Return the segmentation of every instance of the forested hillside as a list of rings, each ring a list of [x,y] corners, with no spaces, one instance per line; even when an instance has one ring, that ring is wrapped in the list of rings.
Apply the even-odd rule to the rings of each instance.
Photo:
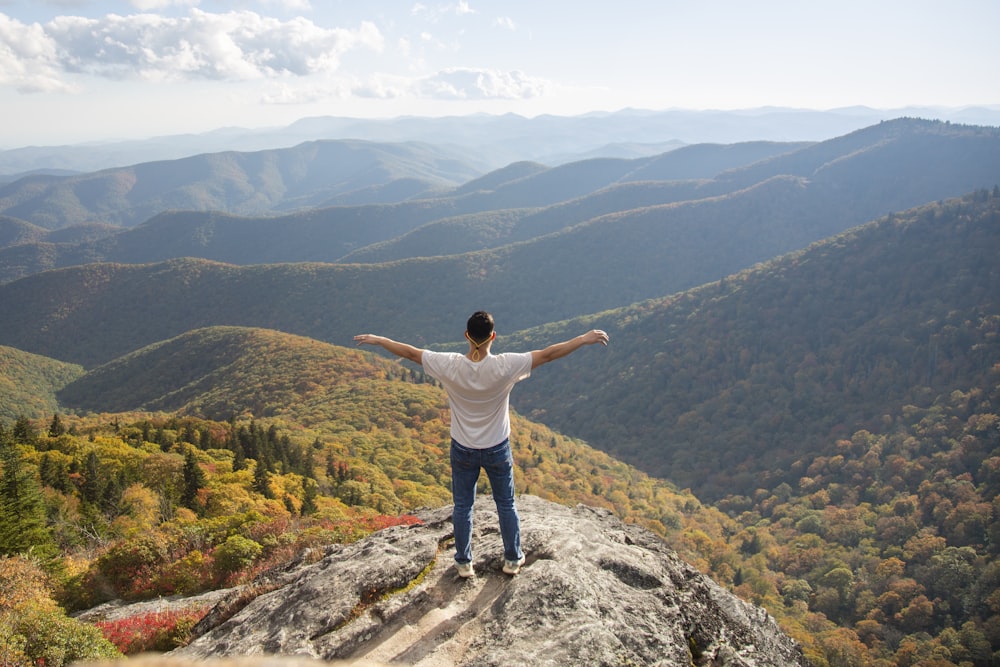
[[[0,594],[0,621],[14,646],[30,637],[22,654],[0,646],[3,659],[100,656],[108,649],[88,628],[61,616],[52,599],[72,611],[115,598],[133,601],[166,595],[189,594],[252,581],[256,575],[294,558],[318,558],[324,545],[354,540],[372,530],[412,520],[401,511],[448,503],[447,414],[444,391],[401,366],[373,355],[267,330],[213,327],[158,344],[88,373],[59,393],[63,406],[104,411],[84,418],[56,413],[47,419],[0,421],[0,556],[32,551],[36,560],[0,558],[9,597]],[[515,416],[517,483],[521,491],[557,501],[604,507],[661,533],[676,532],[675,547],[694,562],[702,561],[700,541],[681,535],[688,522],[721,534],[728,518],[685,494],[578,442]],[[190,627],[208,608],[196,608],[180,614],[151,617],[136,625],[105,623],[99,627],[122,651],[161,650],[186,639]],[[244,603],[267,590],[266,578],[247,588]],[[169,407],[169,412],[134,412],[129,407]],[[220,414],[220,421],[195,415]]]
[[[592,325],[607,329],[615,341],[614,355],[598,356],[586,364],[558,366],[513,398],[516,407],[567,433],[581,437],[652,473],[691,487],[701,497],[712,501],[731,493],[752,495],[756,489],[794,482],[802,475],[796,464],[805,453],[832,452],[836,440],[860,428],[880,432],[887,417],[908,405],[925,406],[950,391],[988,390],[992,385],[991,369],[1000,359],[1000,189],[890,216],[765,264],[695,290],[540,331],[508,343],[515,348]]]
[[[630,159],[590,159],[549,168],[520,162],[455,187],[417,193],[409,176],[393,179],[396,171],[407,173],[421,156],[383,148],[395,161],[376,171],[391,174],[377,184],[323,200],[324,188],[350,187],[345,165],[338,163],[331,174],[321,173],[318,149],[304,145],[290,152],[200,157],[210,166],[193,168],[184,161],[135,166],[136,178],[122,176],[114,191],[94,195],[105,209],[67,212],[67,219],[116,221],[122,215],[134,216],[127,228],[101,238],[83,234],[78,241],[15,237],[16,245],[0,246],[0,283],[54,268],[96,262],[144,263],[183,257],[198,257],[242,265],[284,262],[378,262],[479,251],[532,240],[610,215],[640,215],[648,208],[729,195],[739,199],[760,187],[767,201],[736,202],[752,220],[757,210],[776,217],[775,229],[753,233],[761,239],[763,256],[749,253],[703,283],[891,212],[1000,183],[1000,136],[994,128],[969,127],[902,118],[817,144],[748,143],[725,146],[690,146],[653,157]],[[53,227],[51,216],[79,205],[79,197],[61,196],[27,182],[0,197],[0,209],[43,227]],[[703,255],[712,247],[726,245],[729,226],[740,219],[724,209],[706,209]],[[776,178],[801,181],[801,193],[766,190]],[[662,294],[700,284],[694,281],[660,286]],[[617,307],[641,297],[624,293],[608,307]],[[368,163],[361,159],[356,178],[369,177]],[[655,238],[672,232],[667,219]],[[251,196],[268,200],[251,205],[243,200]],[[381,196],[390,190],[401,194],[401,200]],[[343,149],[324,160],[345,159]],[[305,194],[294,195],[291,178]],[[263,171],[257,176],[248,175],[252,166]],[[378,149],[367,146],[364,158]],[[163,193],[176,185],[178,194]]]
[[[0,419],[13,420],[23,415],[39,416],[59,411],[59,405],[55,393],[69,382],[84,374],[84,369],[80,366],[57,361],[4,346],[0,346]]]
[[[193,328],[221,324],[274,328],[335,343],[347,341],[361,327],[428,343],[454,340],[454,321],[487,304],[513,331],[691,289],[842,231],[853,224],[854,216],[881,206],[881,197],[841,197],[839,180],[827,181],[822,170],[811,177],[779,176],[732,194],[607,214],[531,240],[477,252],[366,265],[284,264],[241,267],[194,260],[177,260],[158,265],[93,264],[35,275],[0,287],[0,297],[18,316],[0,321],[0,344],[89,366]],[[107,330],[99,337],[78,336],[79,331]],[[899,175],[883,174],[884,187]]]
[[[0,187],[0,212],[51,230],[95,220],[130,228],[168,209],[221,210],[236,214],[263,214],[275,211],[318,206],[340,194],[404,179],[423,182],[421,193],[458,186],[481,173],[474,159],[463,158],[454,151],[419,143],[386,144],[347,140],[306,142],[291,148],[265,150],[247,153],[223,152],[147,163],[70,176],[32,175]]]
[[[682,555],[738,594],[769,609],[818,665],[994,665],[1000,654],[1000,264],[1000,154],[997,130],[904,120],[789,152],[703,180],[642,180],[643,169],[672,169],[668,155],[622,172],[623,161],[601,159],[550,170],[525,162],[483,177],[452,197],[380,206],[340,206],[267,219],[212,212],[168,212],[125,233],[104,236],[106,225],[54,230],[1,218],[2,271],[27,275],[0,287],[0,555],[33,551],[40,561],[0,558],[0,569],[25,597],[0,598],[0,619],[21,638],[41,631],[105,651],[108,647],[60,614],[107,599],[189,593],[240,582],[311,547],[355,538],[417,506],[448,503],[447,408],[444,392],[415,366],[349,347],[352,335],[369,331],[440,349],[458,346],[468,313],[486,307],[498,317],[496,352],[538,348],[597,326],[610,332],[612,344],[539,369],[513,392],[518,489],[547,499],[606,507],[661,534]],[[340,244],[345,263],[229,263],[188,257],[153,263],[96,262],[108,248],[179,250],[195,237],[207,248],[241,257],[309,252],[308,245]],[[71,247],[81,265],[29,275],[31,261],[54,261]],[[484,209],[503,191],[525,206]],[[189,618],[160,633],[163,641],[182,639]],[[281,224],[310,231],[273,236]],[[727,157],[709,149],[706,164]]]

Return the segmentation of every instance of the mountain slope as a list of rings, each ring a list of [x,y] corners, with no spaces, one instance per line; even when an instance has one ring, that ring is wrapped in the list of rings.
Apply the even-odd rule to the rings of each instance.
[[[6,216],[0,216],[0,248],[5,248],[11,246],[34,242],[44,238],[47,230],[19,219]]]
[[[941,393],[990,387],[990,369],[1000,361],[1000,271],[995,260],[1000,254],[1000,190],[887,217],[762,266],[683,294],[543,330],[546,340],[588,326],[600,326],[610,331],[615,354],[594,357],[588,364],[559,366],[520,393],[512,403],[521,410],[567,433],[607,447],[611,453],[655,475],[666,477],[712,501],[727,493],[752,494],[757,485],[770,488],[783,481],[796,484],[795,461],[860,428],[878,432],[884,415],[897,413],[905,404],[924,405]],[[513,346],[532,346],[541,333],[512,342]]]
[[[536,240],[484,252],[374,265],[285,264],[239,267],[195,260],[178,260],[152,265],[97,264],[42,273],[0,287],[0,298],[20,316],[0,322],[0,343],[89,365],[106,361],[132,350],[197,327],[226,324],[273,328],[332,342],[348,341],[358,328],[395,328],[391,335],[428,341],[454,340],[454,323],[441,314],[456,313],[451,319],[462,320],[486,303],[516,330],[694,287],[842,230],[823,226],[828,212],[814,210],[809,186],[792,179],[776,179],[730,196],[609,215]],[[103,332],[96,337],[79,332]]]
[[[104,414],[133,414],[137,411],[217,420],[264,420],[292,430],[301,437],[330,443],[336,456],[367,477],[378,476],[379,494],[393,507],[415,507],[446,496],[449,481],[446,457],[442,458],[442,444],[448,441],[447,400],[442,388],[404,365],[377,355],[270,330],[212,326],[162,341],[69,379],[58,393],[59,409]],[[656,480],[579,441],[569,439],[515,414],[512,419],[517,488],[551,500],[571,501],[614,510],[622,517],[661,532],[681,524],[681,513],[701,516],[701,521],[719,521],[722,515],[701,507],[689,493],[678,492],[668,482]],[[695,560],[698,551],[686,542],[675,547]],[[565,461],[573,461],[577,468],[563,469]]]
[[[328,207],[281,216],[261,218],[207,212],[171,211],[111,238],[32,249],[31,244],[0,251],[0,280],[9,281],[47,269],[95,261],[148,262],[180,257],[198,257],[241,264],[310,261],[372,262],[482,250],[531,239],[610,213],[736,192],[780,176],[800,178],[809,186],[810,200],[787,204],[826,232],[809,238],[810,242],[890,212],[1000,184],[1000,131],[904,119],[783,154],[784,144],[694,146],[653,158],[630,160],[592,160],[541,170],[531,164],[515,165],[430,199],[386,205]],[[770,154],[776,155],[747,168],[729,170],[708,181],[637,181],[633,180],[692,174]],[[715,229],[726,227],[729,221],[714,222]],[[749,265],[730,266],[728,273]],[[790,248],[779,246],[771,256]],[[538,209],[525,218],[526,208]]]
[[[133,411],[194,412],[205,417],[224,421],[232,415],[247,412],[259,417],[273,416],[276,409],[287,410],[314,400],[307,389],[319,390],[322,385],[340,385],[352,378],[371,375],[376,372],[384,376],[399,372],[385,360],[369,360],[351,351],[314,340],[262,329],[235,327],[213,327],[190,331],[177,337],[159,342],[100,366],[65,386],[58,393],[59,400],[67,407],[96,412],[128,412]],[[262,383],[267,391],[259,390]]]
[[[777,175],[794,175],[812,178],[826,169],[853,176],[854,180],[845,182],[844,186],[880,188],[886,196],[909,200],[927,187],[935,193],[925,198],[924,202],[958,196],[973,189],[996,185],[995,175],[1000,167],[1000,128],[956,125],[946,123],[909,118],[903,118],[882,123],[741,168],[734,169],[719,177],[743,186]],[[888,182],[883,172],[886,164],[896,165],[898,169]],[[893,208],[901,208],[890,199],[886,202]]]
[[[995,260],[1000,253],[1000,194],[996,190],[887,217],[788,256],[687,293],[499,340],[498,350],[538,347],[595,324],[611,331],[613,343],[606,355],[587,355],[585,363],[555,365],[513,397],[515,408],[568,434],[582,438],[651,473],[677,481],[709,499],[795,479],[795,461],[861,428],[877,433],[884,418],[911,404],[924,407],[939,394],[989,386],[989,369],[999,362],[1000,276]],[[15,341],[15,321],[3,321],[5,344],[63,351],[89,364],[141,346],[139,333],[153,341],[214,322],[225,304],[225,318],[280,323],[346,344],[351,333],[378,320],[379,309],[388,307],[393,315],[383,326],[404,320],[414,327],[409,337],[391,329],[382,332],[421,344],[420,330],[448,341],[455,324],[439,314],[453,311],[459,324],[471,308],[404,309],[407,298],[426,303],[428,296],[404,290],[420,273],[397,273],[386,285],[373,267],[285,267],[249,269],[185,262],[149,267],[98,267],[71,272],[67,281],[57,271],[3,287],[0,296],[23,314]],[[157,296],[147,311],[118,312],[146,291]],[[502,330],[517,328],[516,309],[498,312]],[[91,287],[47,305],[71,285],[90,281]],[[399,267],[413,272],[433,262],[406,262]],[[82,331],[101,331],[100,339],[78,335]],[[30,300],[16,294],[26,285]],[[240,293],[252,294],[254,299],[236,300]],[[92,289],[105,278],[104,292]],[[224,291],[235,281],[241,291]],[[400,301],[384,300],[394,290]]]
[[[404,178],[417,178],[432,186],[458,185],[479,174],[478,170],[450,151],[422,144],[375,144],[357,141],[308,142],[292,148],[243,153],[215,153],[168,161],[153,162],[68,177],[30,176],[0,188],[0,212],[49,229],[96,220],[129,228],[168,209],[219,210],[241,215],[269,213],[278,210],[320,205],[331,197]]]
[[[51,418],[60,408],[55,393],[68,383],[84,374],[84,369],[77,365],[60,362],[54,359],[39,356],[8,347],[0,346],[0,420],[12,421],[22,417],[37,419]]]
[[[645,181],[612,185],[585,196],[541,208],[501,209],[446,218],[424,224],[403,235],[357,249],[337,260],[344,263],[351,262],[377,263],[416,257],[430,257],[484,250],[533,239],[562,230],[604,215],[666,204],[707,198],[726,193],[710,181]]]
[[[460,214],[485,214],[490,221],[493,210],[551,205],[610,185],[630,173],[644,173],[650,178],[664,171],[662,157],[630,160],[590,160],[550,169],[534,163],[517,163],[468,182],[454,190],[437,192],[434,198],[393,205],[368,205],[373,200],[384,199],[378,192],[397,192],[400,200],[432,195],[427,186],[403,177],[324,199],[315,192],[297,204],[319,206],[318,210],[260,218],[237,214],[252,207],[215,198],[172,205],[176,210],[166,211],[109,239],[83,239],[39,249],[24,246],[34,241],[48,244],[58,240],[52,235],[22,238],[17,248],[0,251],[0,280],[8,281],[45,270],[95,261],[148,262],[180,257],[198,257],[241,264],[306,261],[337,261],[358,248],[394,239],[427,222]],[[250,178],[249,166],[232,165],[233,174],[219,173],[226,161],[249,161],[254,154],[222,154],[196,157],[183,162],[136,166],[135,170],[159,169],[169,178],[189,178],[188,170],[208,169],[197,181],[183,187],[196,190],[236,188],[248,196],[250,187],[256,189],[256,197],[270,197],[268,188],[279,185],[284,171],[295,173],[308,168],[284,165],[273,169],[272,180],[226,186],[218,183]],[[599,206],[589,212],[587,201],[578,206],[573,223],[624,207],[635,208],[642,201],[658,204],[680,199],[686,191],[681,189],[668,198],[643,196],[628,204],[620,197],[614,209]],[[713,161],[718,167],[744,164],[763,154],[758,150],[736,147],[707,147],[699,151],[726,156]],[[80,176],[32,195],[31,206],[56,206],[66,189],[84,179],[107,178],[114,174]],[[683,161],[668,161],[673,174],[705,172],[705,159],[695,159],[688,169]],[[350,175],[353,180],[365,177],[366,167],[362,159],[355,174],[338,174],[342,179]],[[266,153],[264,159],[291,161],[287,151]],[[481,244],[456,242],[459,252],[483,248]],[[768,154],[791,149],[780,144],[766,144]],[[392,168],[398,170],[404,161],[397,151]],[[494,247],[517,238],[498,238],[488,247]],[[388,152],[396,147],[377,147],[368,150]],[[23,194],[15,190],[7,196],[16,200]],[[154,203],[143,204],[152,217]],[[280,192],[281,198],[291,198],[291,193]],[[172,176],[170,170],[179,170],[182,176]],[[337,173],[324,177],[337,179]]]

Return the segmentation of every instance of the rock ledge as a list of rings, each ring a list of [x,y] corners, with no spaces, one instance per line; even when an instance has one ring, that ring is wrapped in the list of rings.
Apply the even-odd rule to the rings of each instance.
[[[422,525],[386,529],[354,544],[333,548],[319,562],[297,565],[284,574],[276,589],[258,597],[234,616],[169,656],[204,658],[275,654],[362,664],[447,665],[714,665],[787,667],[808,664],[799,648],[764,610],[740,600],[678,558],[662,539],[649,531],[622,522],[606,511],[583,506],[570,508],[525,495],[518,499],[527,563],[515,578],[501,573],[502,547],[491,498],[483,498],[476,504],[474,542],[476,578],[461,580],[453,567],[451,506],[417,513]]]

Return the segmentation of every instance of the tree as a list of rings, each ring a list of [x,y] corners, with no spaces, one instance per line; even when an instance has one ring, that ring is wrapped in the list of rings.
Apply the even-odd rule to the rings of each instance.
[[[62,422],[58,413],[55,413],[49,427],[48,436],[54,438],[58,437],[66,433],[66,429]]]
[[[183,489],[181,499],[181,504],[190,509],[197,511],[199,510],[198,492],[206,486],[206,477],[195,456],[192,448],[188,448],[185,458],[185,462],[183,470]]]
[[[318,486],[315,480],[308,477],[302,477],[303,493],[303,500],[300,512],[303,516],[314,514],[317,510],[316,499],[319,493]]]
[[[27,417],[21,416],[15,422],[12,432],[12,437],[14,442],[29,445],[34,444],[37,439],[37,433],[30,421]]]
[[[82,472],[83,480],[81,488],[81,495],[84,501],[93,504],[98,502],[102,495],[104,485],[103,474],[98,456],[95,451],[90,451],[85,460],[83,474]]]
[[[22,465],[20,453],[5,430],[0,427],[0,465],[2,469],[0,476],[0,554],[31,553],[47,561],[58,557],[58,549],[46,522],[44,503],[40,485],[31,472]]]
[[[274,498],[274,494],[270,486],[270,474],[261,460],[259,460],[255,463],[253,485],[253,489],[262,495],[266,498],[270,499]]]

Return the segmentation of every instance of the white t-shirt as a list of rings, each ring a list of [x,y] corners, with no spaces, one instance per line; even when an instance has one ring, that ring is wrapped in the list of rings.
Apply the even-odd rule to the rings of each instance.
[[[463,354],[422,350],[422,364],[426,372],[443,384],[447,392],[451,409],[451,437],[463,446],[474,449],[486,449],[500,444],[510,436],[509,395],[516,383],[530,376],[532,365],[531,352],[519,353],[487,354],[481,361],[473,362]]]

